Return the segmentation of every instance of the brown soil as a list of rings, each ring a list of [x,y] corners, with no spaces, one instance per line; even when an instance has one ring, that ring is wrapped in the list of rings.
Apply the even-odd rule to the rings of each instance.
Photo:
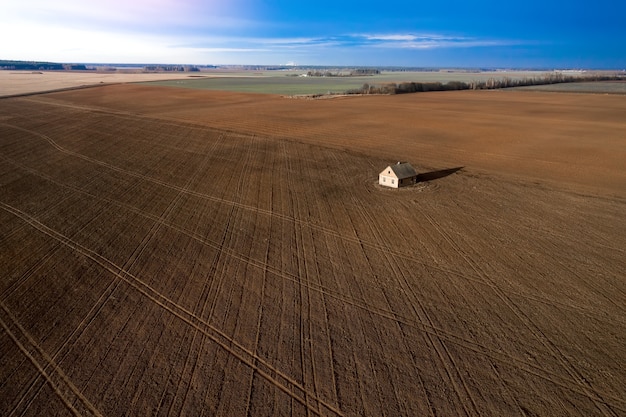
[[[607,416],[626,415],[626,280],[626,238],[625,97],[511,92],[457,92],[312,101],[276,97],[122,85],[0,101],[0,415],[204,415]],[[418,185],[400,190],[379,188],[376,175],[388,164],[400,159],[411,161],[421,174]]]
[[[103,84],[154,81],[178,79],[188,79],[195,76],[190,73],[165,72],[159,73],[146,73],[138,72],[126,73],[122,72],[68,71],[17,71],[1,70],[0,75],[0,97],[26,95],[57,90],[70,89]]]

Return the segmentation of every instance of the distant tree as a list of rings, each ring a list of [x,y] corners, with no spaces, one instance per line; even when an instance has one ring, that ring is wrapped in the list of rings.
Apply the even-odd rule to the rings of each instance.
[[[450,81],[444,86],[446,91],[447,90],[464,90],[469,88],[468,84],[465,83],[460,81]]]
[[[626,79],[626,70],[625,72],[612,74],[597,74],[576,77],[557,72],[546,73],[539,77],[526,77],[518,79],[514,79],[506,77],[499,79],[492,77],[484,81],[478,81],[474,80],[469,83],[458,81],[450,81],[445,84],[438,82],[423,83],[419,82],[403,82],[399,84],[391,83],[383,84],[378,86],[366,83],[359,89],[352,89],[345,92],[348,94],[402,94],[420,92],[437,91],[460,90],[470,89],[474,90],[506,88],[522,86],[572,82],[593,81],[620,80]]]

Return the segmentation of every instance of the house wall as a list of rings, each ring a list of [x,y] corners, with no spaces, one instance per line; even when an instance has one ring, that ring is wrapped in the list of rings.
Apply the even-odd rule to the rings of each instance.
[[[416,177],[412,177],[400,179],[380,174],[379,177],[379,183],[380,185],[394,188],[398,188],[404,186],[415,184]]]
[[[389,176],[384,175],[380,174],[382,175],[379,175],[379,184],[385,186],[394,188],[398,188],[399,186],[399,181],[397,178]]]

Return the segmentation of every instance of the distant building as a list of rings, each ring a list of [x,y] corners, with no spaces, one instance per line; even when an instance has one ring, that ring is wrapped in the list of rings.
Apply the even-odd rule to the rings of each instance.
[[[379,184],[385,186],[395,188],[411,185],[416,183],[417,174],[414,168],[408,163],[397,162],[396,164],[388,166],[379,175]]]

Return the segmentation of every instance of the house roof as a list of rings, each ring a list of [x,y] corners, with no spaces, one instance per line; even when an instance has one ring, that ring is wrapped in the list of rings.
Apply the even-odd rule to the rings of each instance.
[[[395,176],[399,179],[408,178],[413,177],[417,175],[417,173],[413,167],[408,163],[402,163],[398,162],[397,164],[390,165],[381,172],[382,175],[389,175],[388,171],[392,171]]]

